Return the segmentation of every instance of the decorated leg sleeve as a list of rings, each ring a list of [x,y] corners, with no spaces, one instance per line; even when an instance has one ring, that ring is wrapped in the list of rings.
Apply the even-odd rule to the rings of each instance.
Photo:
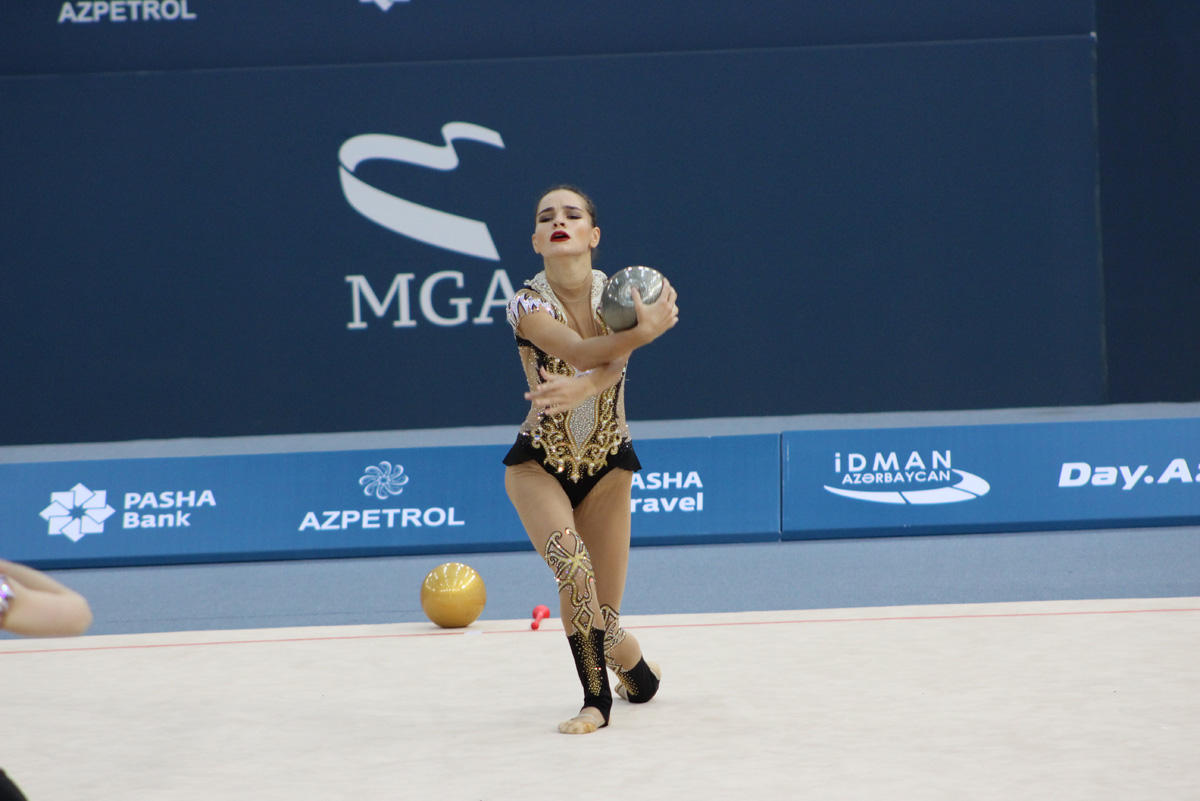
[[[591,607],[595,593],[594,574],[589,554],[581,538],[569,527],[560,532],[555,530],[549,537],[543,557],[553,572],[560,597],[567,592],[566,601],[571,613],[570,622],[574,632],[590,633],[594,617]]]
[[[583,707],[593,707],[600,711],[606,726],[609,720],[612,701],[611,691],[603,656],[603,632],[599,629],[590,629],[585,632],[575,631],[568,639],[584,694]]]
[[[620,625],[619,612],[609,605],[601,605],[601,611],[605,626],[604,645],[606,664],[617,676],[620,682],[618,693],[623,698],[632,703],[646,703],[658,692],[660,680],[642,656],[639,661],[632,669],[625,671],[613,657],[613,651],[626,637],[625,631]]]
[[[630,671],[614,670],[620,682],[618,693],[624,699],[634,704],[646,703],[654,697],[660,687],[660,680],[643,656]]]
[[[615,671],[620,671],[620,665],[613,656],[614,649],[625,639],[626,635],[620,624],[619,612],[609,605],[601,604],[600,609],[604,624],[604,650],[607,666]]]

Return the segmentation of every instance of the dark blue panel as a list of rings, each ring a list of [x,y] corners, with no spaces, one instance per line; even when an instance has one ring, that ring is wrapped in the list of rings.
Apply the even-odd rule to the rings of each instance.
[[[502,312],[479,313],[497,275],[517,286],[541,267],[529,246],[534,201],[542,187],[565,178],[590,188],[600,205],[602,269],[646,262],[664,270],[681,291],[682,324],[632,359],[628,409],[635,419],[1097,403],[1103,400],[1092,89],[1093,43],[1077,39],[260,71],[210,71],[5,79],[0,151],[10,154],[0,226],[5,281],[6,373],[0,441],[10,443],[432,427],[517,422],[524,414],[522,378]],[[499,261],[433,247],[371,222],[348,203],[339,178],[339,148],[359,134],[386,134],[441,146],[450,121],[484,126],[503,144],[458,139],[458,168],[444,171],[375,158],[351,168],[354,177],[386,193],[487,224]],[[407,326],[395,298],[379,320],[359,292],[360,326],[353,314],[354,280],[366,281],[381,301],[397,275],[410,276]],[[470,321],[448,326],[457,298],[469,298]]]
[[[494,0],[260,0],[250,3],[202,0],[111,0],[105,3],[23,0],[0,4],[0,73],[12,74],[299,65],[676,51],[1088,34],[1093,28],[1094,0],[990,0],[985,3],[938,0],[850,2],[843,0],[744,0],[738,3],[696,0],[683,4],[623,0],[565,5],[544,0],[501,3]]]
[[[1098,112],[1100,129],[1101,193],[1106,287],[1109,372],[1111,402],[1200,401],[1200,359],[1194,358],[1200,338],[1200,290],[1196,254],[1200,252],[1200,114],[1196,91],[1200,83],[1200,5],[1192,0],[1107,0],[1099,4]]]

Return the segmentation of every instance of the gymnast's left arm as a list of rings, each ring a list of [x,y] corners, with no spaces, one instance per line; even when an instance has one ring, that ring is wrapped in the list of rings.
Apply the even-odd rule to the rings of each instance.
[[[31,636],[62,636],[82,634],[91,625],[93,618],[89,604],[83,596],[40,571],[22,564],[0,559],[0,596],[0,628],[17,634]]]
[[[542,379],[538,386],[525,394],[525,398],[531,402],[545,413],[553,415],[571,410],[587,398],[600,393],[617,383],[621,378],[628,360],[627,356],[602,364],[587,371],[571,376],[553,374],[543,368],[539,368],[539,373]]]

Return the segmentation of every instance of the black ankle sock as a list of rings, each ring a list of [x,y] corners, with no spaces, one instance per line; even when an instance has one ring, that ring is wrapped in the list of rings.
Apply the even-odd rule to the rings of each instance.
[[[659,689],[659,680],[642,657],[635,667],[628,671],[615,670],[626,690],[627,698],[631,703],[644,703],[652,699]]]
[[[603,652],[604,630],[593,628],[588,633],[576,632],[567,637],[575,661],[580,681],[584,691],[583,707],[594,707],[600,711],[604,720],[604,726],[608,724],[612,702],[612,697]]]

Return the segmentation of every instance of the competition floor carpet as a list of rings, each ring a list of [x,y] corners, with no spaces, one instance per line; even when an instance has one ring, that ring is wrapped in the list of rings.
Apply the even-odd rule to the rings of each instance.
[[[643,707],[615,700],[611,727],[589,736],[559,736],[554,724],[574,712],[579,692],[560,628],[554,620],[531,632],[527,619],[483,620],[455,633],[419,623],[119,634],[59,640],[0,640],[4,767],[33,801],[116,798],[162,801],[310,799],[956,799],[1195,799],[1200,785],[1200,672],[1200,597],[631,616],[626,622],[665,671],[660,696]]]

